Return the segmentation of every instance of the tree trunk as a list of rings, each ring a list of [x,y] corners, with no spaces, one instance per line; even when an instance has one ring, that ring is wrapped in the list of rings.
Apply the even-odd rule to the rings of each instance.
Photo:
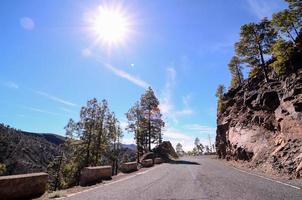
[[[149,144],[149,151],[151,151],[151,110],[149,107],[148,120],[148,125],[149,133],[148,137],[150,138],[148,138],[149,142],[148,140]]]
[[[90,159],[90,151],[91,137],[91,128],[89,128],[87,133],[88,137],[87,145],[86,150],[86,156],[85,167],[89,167],[87,166],[91,163],[89,163]]]
[[[239,70],[239,68],[236,64],[236,70],[239,81],[239,85],[241,85],[242,81]]]
[[[58,166],[56,170],[56,175],[55,180],[54,191],[58,190],[56,189],[60,189],[59,187],[60,183],[60,179],[61,167],[63,159],[63,151],[62,151],[60,156],[59,159]]]
[[[103,121],[102,119],[100,129],[98,133],[98,135],[96,147],[95,163],[95,165],[97,165],[100,153],[100,148],[101,138],[103,131]]]
[[[290,32],[287,30],[287,32],[292,41],[295,42],[295,40]]]
[[[88,136],[87,146],[86,151],[86,157],[85,166],[87,167],[89,165],[90,157],[90,151],[91,137],[91,133],[89,133]]]
[[[292,25],[292,26],[297,36],[299,36],[299,34],[293,22]]]
[[[261,67],[265,77],[265,81],[268,82],[269,82],[268,73],[267,74],[266,64],[264,59],[263,52],[262,48],[260,44],[258,44],[259,51],[261,59]]]
[[[139,162],[139,158],[140,158],[139,154],[141,150],[140,149],[140,145],[139,132],[140,131],[136,130],[136,138],[137,152],[137,162]]]

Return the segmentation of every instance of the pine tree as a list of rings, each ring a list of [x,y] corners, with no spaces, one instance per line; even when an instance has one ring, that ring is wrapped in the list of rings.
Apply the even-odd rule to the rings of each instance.
[[[273,14],[272,22],[275,28],[282,34],[287,34],[285,35],[293,41],[291,42],[295,42],[295,37],[299,36],[298,35],[298,31],[297,28],[299,23],[297,17],[294,13],[287,9],[284,10]]]
[[[297,20],[297,25],[296,27],[300,29],[302,28],[302,1],[300,0],[284,0],[289,3],[289,8],[290,12],[294,15]],[[298,30],[297,32],[299,32]]]
[[[60,146],[60,155],[56,156],[53,160],[53,161],[49,163],[48,167],[47,172],[49,175],[49,189],[53,191],[55,191],[59,189],[62,189],[64,184],[62,170],[64,159],[64,153]]]
[[[291,56],[294,50],[293,43],[290,41],[285,41],[284,39],[280,39],[276,41],[272,48],[272,52],[274,60],[270,65],[278,75],[282,75],[286,74],[287,70],[290,68],[291,64]]]
[[[215,96],[218,98],[222,98],[224,93],[225,93],[225,86],[221,84],[219,84],[217,88]]]
[[[235,46],[237,55],[240,56],[241,60],[247,63],[252,69],[260,67],[264,75],[266,82],[268,82],[268,72],[266,59],[271,53],[271,47],[276,39],[277,35],[276,30],[272,26],[271,22],[265,17],[259,24],[254,23],[250,23],[242,26],[240,34],[240,40]]]
[[[228,63],[229,70],[231,73],[232,78],[231,83],[231,87],[236,87],[242,84],[243,80],[242,68],[240,59],[236,56],[233,56],[229,64]]]
[[[225,89],[224,85],[220,84],[221,85],[218,85],[215,96],[218,98],[217,103],[217,111],[218,113],[222,113],[224,109],[223,98],[223,94],[225,93]]]
[[[176,146],[176,153],[180,156],[181,156],[185,153],[184,152],[182,148],[182,146],[179,142]]]
[[[119,143],[122,136],[122,132],[118,121],[113,112],[110,112],[106,99],[99,103],[95,98],[87,101],[87,105],[81,108],[80,117],[79,122],[74,122],[71,118],[65,128],[66,132],[66,140],[65,144],[66,160],[63,167],[64,180],[67,185],[73,185],[78,183],[81,170],[85,167],[90,166],[94,166],[106,163],[110,164],[107,162],[111,159],[115,175],[117,173],[118,163],[117,159],[119,152]]]
[[[106,100],[101,100],[103,101],[99,104],[96,104],[94,108],[96,112],[96,120],[95,126],[96,132],[96,143],[94,147],[95,156],[94,161],[94,165],[96,165],[100,163],[100,159],[101,151],[104,151],[106,147],[103,143],[102,143],[106,137],[106,125],[108,118],[109,113],[108,104]]]
[[[140,155],[144,154],[143,153],[144,144],[143,139],[144,137],[141,126],[142,124],[143,115],[142,110],[140,106],[139,102],[136,102],[133,107],[132,106],[126,114],[126,115],[128,122],[128,124],[126,130],[127,130],[134,133],[134,138],[136,142],[137,150],[137,161],[138,163],[140,159]]]
[[[157,134],[161,134],[161,129],[164,124],[162,123],[160,111],[159,106],[159,102],[153,91],[151,87],[149,87],[141,97],[140,101],[140,105],[142,110],[143,117],[142,124],[142,131],[145,133],[144,136],[145,147],[148,148],[148,151],[151,151],[151,143],[155,142],[156,138],[160,138],[162,137]],[[154,131],[157,130],[159,131]]]
[[[116,175],[118,171],[118,158],[120,151],[120,140],[122,137],[122,131],[120,127],[120,124],[114,113],[113,112],[108,114],[108,137],[111,141],[108,142],[113,145],[112,146],[110,153],[110,158],[113,164],[112,171],[113,169],[113,175]]]
[[[200,143],[200,141],[198,137],[197,137],[194,142],[194,143],[199,155],[203,153],[204,149],[204,145],[203,147],[202,143]]]

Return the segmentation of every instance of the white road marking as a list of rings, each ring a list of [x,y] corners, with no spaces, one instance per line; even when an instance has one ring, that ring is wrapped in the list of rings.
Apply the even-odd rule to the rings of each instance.
[[[103,184],[102,185],[87,189],[88,190],[85,190],[71,194],[70,194],[65,197],[57,198],[58,199],[63,199],[77,195],[83,193],[91,191],[97,189],[110,185],[120,182],[133,178],[139,175],[145,174],[153,170],[158,168],[164,164],[160,164],[162,165],[157,165],[154,167],[143,172],[139,172],[131,176],[128,176],[122,179],[115,181]]]
[[[157,166],[147,170],[143,172],[139,172],[135,174],[139,175],[144,174],[149,172],[153,170],[158,168],[164,164],[160,164],[162,165],[157,165]]]
[[[292,188],[300,190],[301,188],[290,184],[286,183],[276,180],[272,179],[256,174],[245,171],[237,168],[233,167],[235,170],[248,174],[254,176],[265,179],[266,180],[267,180],[281,184],[287,186],[292,187]]]

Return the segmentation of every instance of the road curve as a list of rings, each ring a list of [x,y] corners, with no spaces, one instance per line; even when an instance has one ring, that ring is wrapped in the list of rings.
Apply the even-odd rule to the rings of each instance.
[[[119,180],[115,182],[107,183],[91,190],[76,194],[64,199],[71,200],[150,200],[154,199],[163,200],[192,200],[190,199],[202,200],[206,199],[213,200],[302,200],[302,190],[297,187],[277,182],[247,173],[233,168],[220,161],[204,156],[197,158],[186,158],[184,160],[173,163],[159,165],[148,170],[142,173],[138,172],[132,174],[123,179]]]

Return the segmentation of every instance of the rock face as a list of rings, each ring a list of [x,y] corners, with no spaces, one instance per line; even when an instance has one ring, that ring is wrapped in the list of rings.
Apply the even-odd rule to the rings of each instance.
[[[267,83],[261,77],[257,76],[244,82],[241,86],[235,89],[231,89],[224,95],[223,100],[224,110],[218,114],[217,122],[216,145],[218,156],[222,158],[251,161],[252,166],[265,166],[282,173],[299,176],[299,171],[302,170],[302,75],[302,70],[298,69],[296,72]]]
[[[178,156],[175,150],[172,145],[169,141],[163,141],[160,145],[156,146],[152,151],[154,152],[156,158],[157,157],[161,157],[164,161],[168,161],[173,158],[178,158]]]

